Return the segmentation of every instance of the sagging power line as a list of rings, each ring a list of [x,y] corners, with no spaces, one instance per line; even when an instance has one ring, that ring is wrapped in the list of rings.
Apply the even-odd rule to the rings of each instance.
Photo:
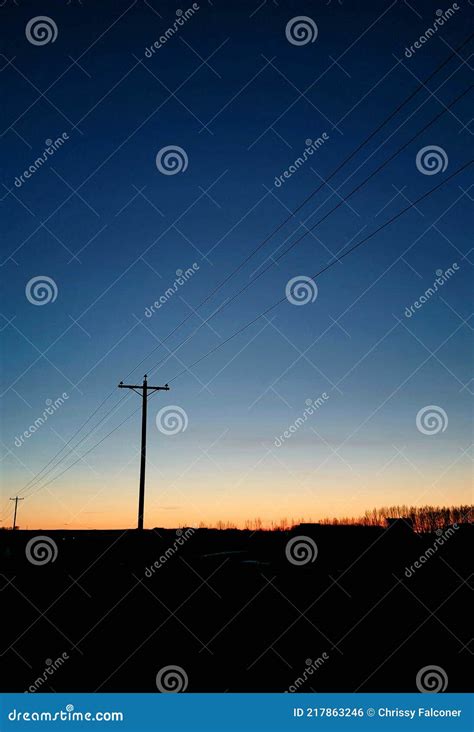
[[[322,189],[324,185],[334,177],[376,134],[407,104],[414,98],[439,71],[447,65],[452,58],[459,55],[459,51],[471,41],[474,36],[473,32],[469,37],[462,42],[457,48],[453,49],[447,58],[430,73],[428,77],[423,80],[363,141],[314,189],[266,238],[228,275],[194,308],[193,312],[198,310],[233,277],[237,274],[248,261],[302,208]],[[111,391],[93,411],[55,455],[36,475],[32,477],[20,491],[21,492],[30,488],[39,483],[43,480],[63,462],[77,447],[80,444],[95,431],[100,423],[111,414],[111,412],[124,400],[121,400],[110,409],[88,435],[80,440],[74,447],[69,448],[68,453],[62,457],[53,465],[52,465],[65,449],[67,449],[77,436],[111,397],[115,391]],[[162,344],[177,331],[194,314],[191,313],[182,321],[166,336],[161,341]],[[150,351],[129,373],[130,374],[150,356],[155,351],[160,347],[160,344]],[[361,184],[356,188],[359,189],[381,168],[378,168]],[[301,239],[297,239],[286,251],[278,257],[281,258]],[[341,201],[339,205],[333,208],[324,218],[328,216],[345,201]],[[448,108],[458,101],[460,97],[449,104]],[[172,351],[171,355],[184,344],[181,344]],[[79,461],[75,461],[72,465],[68,466],[67,471]],[[54,480],[66,471],[63,471],[51,480]],[[348,198],[357,190],[355,189],[346,197]],[[234,333],[230,338],[231,340],[238,333]],[[258,278],[256,277],[249,283],[251,284]],[[381,167],[389,162],[385,161]],[[259,315],[256,320],[263,316]],[[460,96],[463,96],[469,89]],[[232,299],[238,296],[239,292]],[[318,225],[321,220],[314,225]],[[249,327],[249,323],[244,328]],[[43,485],[48,485],[49,481]],[[107,434],[111,434],[114,430]],[[91,451],[89,449],[86,454]]]
[[[375,230],[345,251],[312,276],[314,279],[322,274],[353,252],[408,211],[415,207],[423,200],[427,198],[467,168],[473,164],[474,160],[470,160],[437,185],[404,208]],[[284,296],[253,319],[238,329],[227,338],[188,366],[173,377],[170,382],[175,380],[228,343],[278,306],[287,300]],[[70,465],[58,474],[39,486],[32,495],[56,480],[64,474],[101,444],[137,413],[138,409],[136,409]]]
[[[470,86],[453,100],[433,119],[417,132],[410,140],[395,151],[357,186],[349,193],[341,198],[341,199],[334,207],[315,223],[311,227],[307,227],[305,231],[286,249],[276,257],[272,258],[268,265],[261,270],[256,276],[214,310],[209,317],[201,321],[195,331],[174,348],[172,351],[152,366],[152,370],[157,367],[174,355],[195,336],[197,332],[206,325],[247,290],[261,277],[279,261],[291,251],[312,231],[345,203],[370,180],[421,134],[427,129],[461,99],[472,90],[472,86]]]
[[[369,133],[367,137],[332,170],[311,193],[278,224],[241,262],[237,267],[215,286],[207,296],[193,309],[197,311],[225,286],[273,237],[278,232],[338,174],[355,156],[361,150],[410,102],[453,57],[473,39],[473,33],[465,40],[423,81],[375,128]],[[181,322],[177,324],[165,338],[142,358],[138,364],[129,371],[125,378],[129,376],[150,357],[153,353],[188,321],[194,315],[192,310]],[[459,100],[455,100],[451,104],[455,103]],[[444,109],[442,113],[448,110]]]

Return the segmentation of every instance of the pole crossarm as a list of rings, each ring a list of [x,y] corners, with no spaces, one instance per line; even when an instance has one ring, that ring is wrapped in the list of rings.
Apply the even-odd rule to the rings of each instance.
[[[138,390],[143,390],[143,385],[137,385],[123,384],[123,382],[119,382],[118,388],[126,388],[130,389],[134,391],[141,396],[140,391]],[[149,386],[147,383],[147,392],[164,391],[171,390],[167,383],[165,386]]]

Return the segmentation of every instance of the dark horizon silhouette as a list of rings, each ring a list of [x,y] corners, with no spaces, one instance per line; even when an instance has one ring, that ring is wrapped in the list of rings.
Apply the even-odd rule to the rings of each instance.
[[[4,586],[10,639],[2,651],[10,669],[4,690],[39,692],[51,691],[156,692],[156,677],[162,668],[177,667],[187,680],[187,692],[236,691],[417,691],[417,673],[434,663],[449,677],[449,691],[469,691],[469,618],[458,608],[468,606],[470,591],[468,582],[460,585],[458,575],[469,576],[469,549],[474,533],[472,522],[418,535],[407,521],[399,518],[386,527],[376,526],[305,524],[283,531],[194,529],[127,531],[0,531],[0,541]],[[44,669],[59,659],[50,676]]]

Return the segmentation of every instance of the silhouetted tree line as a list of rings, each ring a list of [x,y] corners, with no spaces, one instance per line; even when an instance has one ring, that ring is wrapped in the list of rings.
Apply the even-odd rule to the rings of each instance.
[[[300,524],[317,523],[325,525],[387,526],[387,519],[400,518],[410,519],[414,530],[421,533],[432,532],[454,524],[469,523],[473,521],[473,506],[465,505],[445,507],[433,506],[427,506],[417,507],[405,505],[387,506],[366,511],[362,517],[324,518],[315,521],[311,518],[289,519],[283,518],[276,522],[272,521],[265,527],[261,518],[246,520],[243,529],[253,531],[269,530],[274,531],[286,531]],[[242,528],[232,522],[217,521],[214,525],[200,522],[199,529],[212,528],[220,530],[236,529]]]
[[[453,524],[470,523],[472,520],[473,506],[466,505],[446,507],[432,506],[417,507],[404,505],[376,508],[365,512],[363,516],[358,518],[324,519],[319,523],[334,525],[385,526],[389,518],[407,518],[411,520],[415,531],[420,532],[432,532],[446,527]]]

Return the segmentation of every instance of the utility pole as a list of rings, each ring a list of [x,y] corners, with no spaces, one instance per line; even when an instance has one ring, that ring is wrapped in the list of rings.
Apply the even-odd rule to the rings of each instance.
[[[14,516],[13,520],[13,524],[12,529],[14,530],[16,527],[17,507],[19,499],[20,500],[24,500],[24,498],[20,498],[17,496],[13,498],[10,498],[10,500],[15,501]]]
[[[118,388],[126,388],[131,389],[142,397],[142,418],[141,441],[141,451],[140,472],[139,493],[138,516],[138,530],[143,530],[144,512],[145,482],[146,458],[146,442],[147,420],[147,401],[149,393],[164,390],[169,390],[168,384],[162,387],[149,386],[147,382],[147,375],[145,374],[142,385],[132,385],[119,383]]]

